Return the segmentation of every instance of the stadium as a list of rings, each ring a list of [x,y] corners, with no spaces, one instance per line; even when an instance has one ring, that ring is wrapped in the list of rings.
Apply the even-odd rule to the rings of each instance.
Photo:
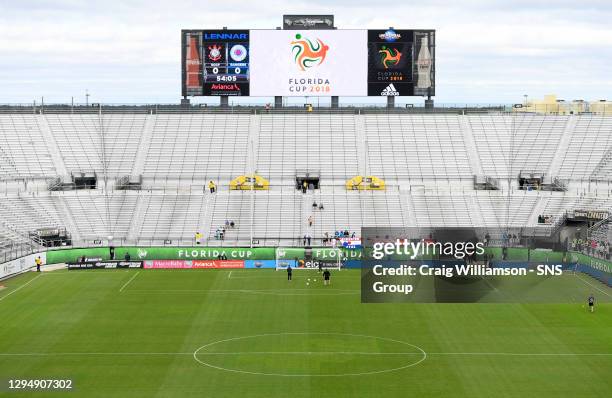
[[[436,30],[344,30],[333,27],[333,16],[286,15],[282,30],[181,30],[182,98],[178,104],[0,104],[0,337],[0,392],[3,396],[164,397],[278,397],[405,396],[438,397],[608,397],[612,389],[612,101],[559,101],[555,97],[491,106],[434,104],[437,65],[445,61],[436,51]],[[349,72],[364,75],[355,81],[330,67],[341,63],[343,49],[363,52],[363,61]],[[339,103],[338,96],[386,97],[376,105]],[[261,55],[267,45],[265,56],[282,64],[264,78]],[[321,107],[311,95],[299,104],[285,99],[304,95],[304,89],[331,101]],[[271,98],[270,102],[229,103],[234,96]],[[424,97],[423,104],[400,106],[400,96]],[[393,242],[413,246],[403,253],[384,250]],[[461,277],[444,271],[450,265],[472,270]],[[220,97],[215,105],[198,103],[198,97]],[[396,70],[393,80],[375,68]],[[479,250],[460,256],[454,251],[471,247]],[[409,50],[413,56],[406,64],[399,55]],[[452,243],[450,253],[444,253],[441,242]]]

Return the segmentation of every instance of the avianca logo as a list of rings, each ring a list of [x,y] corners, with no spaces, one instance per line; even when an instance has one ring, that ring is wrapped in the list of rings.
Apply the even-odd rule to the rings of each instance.
[[[387,69],[391,66],[397,65],[400,61],[402,54],[399,50],[390,48],[383,46],[379,52],[381,55],[381,61],[385,69]]]
[[[325,45],[319,38],[314,43],[310,39],[302,38],[301,34],[296,34],[296,40],[291,42],[292,47],[292,51],[294,55],[294,60],[300,69],[304,71],[308,68],[322,64],[325,59],[327,51],[329,50],[329,46]]]

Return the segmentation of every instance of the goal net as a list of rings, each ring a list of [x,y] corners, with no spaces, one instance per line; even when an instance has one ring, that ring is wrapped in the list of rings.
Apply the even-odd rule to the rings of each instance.
[[[318,269],[320,265],[323,269],[335,269],[340,270],[342,265],[344,254],[342,250],[338,248],[307,249],[301,248],[294,248],[278,247],[276,250],[276,270],[282,270],[286,269],[290,266],[294,269]]]

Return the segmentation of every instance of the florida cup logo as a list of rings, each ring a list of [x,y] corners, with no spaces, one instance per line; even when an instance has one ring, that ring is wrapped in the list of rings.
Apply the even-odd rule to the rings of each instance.
[[[295,35],[296,40],[291,42],[292,47],[292,51],[294,55],[294,60],[300,69],[304,71],[308,68],[320,65],[325,60],[326,54],[330,47],[326,45],[319,39],[314,42],[309,39],[303,38],[300,33]]]
[[[381,60],[383,65],[385,69],[397,65],[400,61],[402,54],[399,50],[390,48],[383,46],[379,52],[381,55]]]

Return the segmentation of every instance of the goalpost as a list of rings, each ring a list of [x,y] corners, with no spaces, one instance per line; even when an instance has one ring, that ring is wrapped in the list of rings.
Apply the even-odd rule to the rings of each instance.
[[[317,270],[320,264],[325,269],[332,269],[341,270],[344,254],[340,248],[330,248],[312,249],[312,255],[304,257],[304,248],[296,248],[278,247],[276,250],[276,270],[286,270],[290,264],[292,269],[312,269]]]

